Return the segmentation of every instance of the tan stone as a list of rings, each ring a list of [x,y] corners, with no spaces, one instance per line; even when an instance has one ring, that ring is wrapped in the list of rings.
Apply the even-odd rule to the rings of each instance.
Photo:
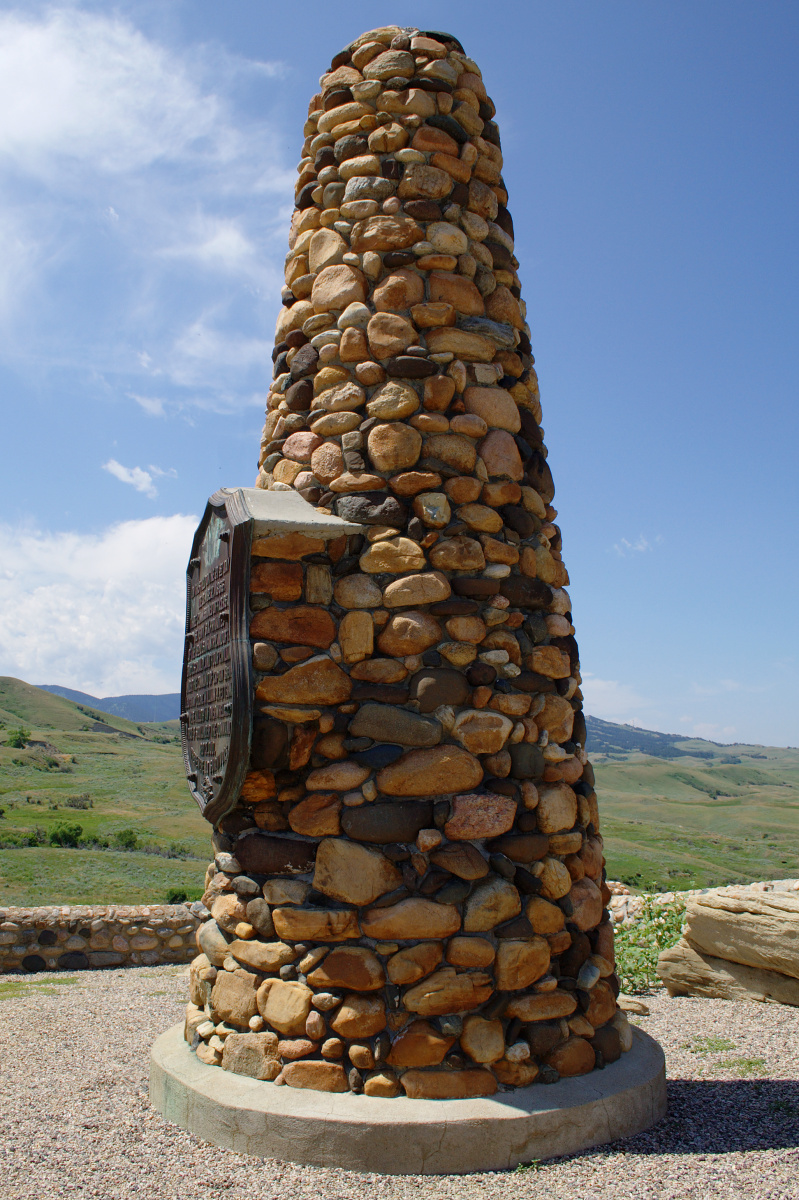
[[[362,571],[370,574],[387,573],[397,574],[420,569],[426,565],[424,553],[418,543],[406,537],[399,537],[388,540],[383,540],[372,544],[360,558],[360,566]]]
[[[512,480],[520,480],[523,476],[524,470],[519,451],[511,434],[503,430],[492,430],[479,445],[478,450],[481,459],[484,463],[489,476],[496,477],[505,476]]]
[[[256,700],[267,703],[320,704],[330,705],[344,702],[350,697],[351,685],[349,677],[327,656],[316,656],[292,668],[281,676],[264,678],[256,689]]]
[[[556,858],[548,855],[535,865],[534,872],[541,880],[543,896],[554,899],[559,899],[568,893],[571,887],[571,877],[567,867]]]
[[[481,1016],[472,1015],[465,1018],[460,1039],[461,1048],[472,1060],[481,1063],[489,1063],[496,1062],[504,1056],[505,1046],[502,1022],[497,1019],[488,1019]]]
[[[539,1073],[539,1068],[535,1063],[527,1061],[521,1062],[513,1062],[506,1059],[502,1059],[492,1065],[492,1069],[500,1083],[515,1087],[528,1087],[535,1081]]]
[[[286,1084],[292,1087],[335,1093],[341,1093],[350,1091],[345,1069],[339,1064],[308,1059],[289,1063],[283,1067],[282,1076]]]
[[[527,940],[503,940],[498,943],[495,973],[497,988],[502,991],[517,991],[525,988],[539,979],[548,971],[550,962],[550,947],[543,937],[536,936]]]
[[[478,504],[469,504],[461,507],[457,512],[457,517],[461,520],[471,529],[479,532],[492,533],[498,533],[503,527],[503,518],[497,511],[487,506]]]
[[[364,330],[356,327],[348,327],[343,331],[339,347],[339,357],[342,362],[353,362],[360,363],[366,361],[369,357],[368,344]],[[316,424],[312,427],[316,429]],[[356,425],[351,427],[355,429]]]
[[[478,1007],[489,998],[493,990],[493,984],[490,976],[480,971],[457,973],[453,967],[445,967],[404,992],[403,1001],[406,1009],[422,1016],[433,1016],[464,1011]]]
[[[512,828],[516,814],[516,802],[509,797],[493,794],[463,794],[455,797],[452,806],[452,815],[444,827],[445,834],[450,841],[467,841],[499,836]]]
[[[481,335],[456,328],[443,327],[429,330],[427,334],[428,349],[433,353],[452,353],[463,362],[491,362],[495,352],[494,343]]]
[[[457,1071],[436,1071],[411,1069],[404,1072],[401,1078],[401,1083],[409,1099],[452,1099],[494,1095],[497,1089],[497,1080],[489,1071],[482,1069],[472,1069]]]
[[[412,467],[418,459],[422,449],[422,437],[418,431],[403,423],[392,422],[375,425],[369,432],[367,442],[368,453],[374,467],[379,471],[388,472]]]
[[[551,1020],[570,1016],[577,1008],[577,999],[573,993],[556,989],[552,991],[520,996],[512,999],[505,1012],[506,1017],[517,1017],[524,1022],[543,1020]]]
[[[239,968],[234,972],[220,971],[212,987],[210,1005],[216,1021],[224,1021],[233,1025],[246,1027],[250,1019],[257,1011],[257,1002],[258,976]]]
[[[485,968],[490,966],[495,958],[495,951],[493,945],[486,939],[479,937],[470,937],[459,936],[451,938],[447,946],[446,959],[452,966]]]
[[[402,882],[401,872],[380,851],[369,849],[355,842],[343,839],[328,839],[320,843],[317,853],[313,883],[316,890],[343,902],[360,906],[371,903],[380,896],[400,886]]]
[[[718,891],[689,899],[687,909],[687,937],[692,947],[703,954],[763,970],[777,971],[792,978],[799,978],[799,896],[789,893],[764,893],[736,895]]]
[[[595,1064],[595,1053],[589,1042],[581,1037],[571,1037],[547,1055],[546,1060],[548,1065],[555,1068],[562,1077],[570,1077],[585,1074],[592,1070]]]
[[[272,534],[262,537],[253,539],[251,551],[253,557],[263,557],[273,559],[281,559],[298,560],[307,555],[322,552],[325,548],[325,540],[298,532]]]
[[[358,610],[347,613],[339,623],[338,640],[342,653],[344,663],[357,663],[370,656],[373,652],[374,634],[374,623],[370,613]]]
[[[590,991],[590,1001],[589,1006],[584,1015],[594,1028],[597,1029],[611,1020],[616,1011],[616,1001],[615,996],[610,986],[604,979],[600,979]]]
[[[410,751],[395,762],[382,769],[377,776],[377,788],[386,795],[405,796],[425,796],[451,793],[475,787],[483,779],[483,769],[478,759],[461,748],[450,745],[445,745]]]
[[[603,904],[601,890],[590,878],[582,878],[572,884],[569,896],[573,906],[573,914],[570,920],[582,931],[586,931],[599,925],[602,919]]]
[[[351,250],[359,254],[369,251],[386,251],[406,249],[424,238],[424,231],[415,221],[406,216],[393,216],[377,215],[358,222],[354,225],[350,235]]]
[[[284,1061],[292,1061],[307,1058],[318,1049],[317,1044],[307,1038],[299,1038],[281,1039],[278,1044],[278,1052]],[[313,1014],[309,1014],[309,1021]]]
[[[439,653],[450,663],[454,666],[460,668],[467,666],[477,658],[477,650],[471,643],[450,642],[443,642],[439,647]]]
[[[440,572],[434,571],[421,574],[408,576],[394,581],[385,588],[382,597],[382,602],[386,609],[438,602],[448,599],[451,594],[451,589],[448,579]]]
[[[300,563],[267,562],[253,564],[250,579],[250,591],[254,593],[265,593],[271,595],[273,599],[280,601],[288,600],[292,601],[301,598],[303,581],[302,568]]]
[[[401,1088],[396,1076],[391,1071],[379,1070],[369,1075],[364,1081],[364,1094],[370,1097],[393,1098],[401,1094]]]
[[[331,311],[341,311],[354,301],[362,302],[366,299],[367,285],[365,277],[361,271],[345,264],[326,266],[315,278],[310,299],[315,313],[321,313]]]
[[[321,649],[327,649],[335,639],[336,629],[330,613],[326,609],[308,606],[296,606],[280,610],[272,607],[255,613],[250,626],[250,636],[255,638],[266,637],[275,642],[310,646]]]
[[[489,871],[488,864],[476,847],[469,844],[452,844],[443,847],[433,852],[430,857],[432,862],[460,878],[469,881],[485,877]]]
[[[303,1036],[305,1032],[305,1024],[310,1010],[313,993],[310,988],[296,981],[285,981],[277,979],[268,979],[261,984],[257,992],[257,1009],[268,1024],[281,1033],[294,1036]]]
[[[413,897],[391,906],[369,910],[362,915],[360,923],[363,936],[378,939],[417,940],[427,938],[444,938],[458,931],[460,927],[460,915],[455,907],[441,904],[418,897]]]
[[[485,624],[481,618],[474,616],[456,616],[449,619],[446,623],[447,632],[454,640],[467,642],[477,645],[483,641],[486,635],[487,629]]]
[[[373,302],[377,312],[401,312],[422,301],[424,297],[424,281],[417,272],[405,268],[394,271],[384,278],[374,290]]]
[[[308,258],[310,272],[315,274],[324,268],[342,262],[344,254],[348,251],[349,247],[342,237],[334,229],[324,228],[315,232],[310,240]]]
[[[348,993],[330,1022],[331,1028],[342,1037],[351,1038],[365,1038],[381,1032],[386,1027],[386,1018],[384,1001],[378,997],[361,996],[355,993]]]
[[[305,941],[336,942],[359,937],[358,925],[355,912],[348,910],[302,910],[290,908],[276,908],[272,914],[276,932],[280,938],[290,941]]]
[[[338,384],[327,389],[317,396],[320,409],[332,415],[351,412],[363,406],[366,398],[363,388],[351,381]]]
[[[282,308],[277,320],[275,337],[276,343],[283,341],[286,335],[293,330],[301,329],[304,322],[314,314],[314,309],[312,303],[303,299],[288,307]]]
[[[437,200],[443,199],[452,190],[453,180],[444,172],[436,168],[420,163],[406,164],[402,180],[398,189],[398,194],[401,199],[414,198],[423,198]]]
[[[288,816],[289,827],[295,832],[307,836],[334,836],[340,833],[340,814],[342,805],[341,798],[334,793],[327,792],[310,795],[291,809]]]
[[[519,408],[512,396],[502,388],[475,386],[467,387],[464,393],[464,402],[467,412],[481,417],[489,427],[515,433],[519,432],[521,428]]]
[[[410,321],[398,314],[390,312],[378,312],[368,321],[367,334],[371,354],[378,360],[383,361],[400,354],[410,345],[416,344],[418,336]]]
[[[443,951],[440,942],[422,942],[415,946],[400,951],[392,956],[387,963],[388,978],[393,983],[399,985],[412,984],[432,972],[442,959]],[[422,1065],[420,1064],[403,1064],[407,1065]]]
[[[308,982],[315,990],[327,990],[331,988],[346,988],[353,991],[371,991],[380,989],[385,985],[386,977],[382,963],[374,952],[364,947],[346,946],[333,949],[318,966],[307,975]]]
[[[577,799],[573,789],[563,782],[556,783],[542,783],[538,785],[539,799],[537,809],[538,827],[542,833],[550,834],[572,829],[577,819]]]
[[[377,644],[382,652],[391,656],[400,657],[421,653],[438,642],[441,636],[441,629],[439,623],[427,613],[411,610],[392,615],[378,637]]]
[[[537,673],[553,679],[568,678],[571,670],[569,656],[556,646],[544,645],[534,647],[530,659],[530,668]]]
[[[468,709],[461,711],[455,721],[451,733],[465,748],[475,754],[494,754],[503,748],[513,728],[513,722],[503,715],[483,710]]]
[[[227,1071],[261,1080],[274,1080],[280,1072],[281,1064],[277,1051],[278,1043],[277,1035],[271,1032],[250,1032],[248,1033],[229,1033],[225,1039],[221,1066]]]
[[[470,473],[474,468],[477,458],[477,451],[473,441],[461,435],[450,433],[429,435],[425,440],[424,454],[431,459],[437,460],[464,474]]]
[[[507,880],[498,876],[491,876],[476,886],[464,904],[463,928],[465,932],[479,932],[488,931],[521,913],[521,900],[517,889]]]
[[[214,920],[220,928],[230,933],[234,932],[237,924],[242,921],[246,920],[246,903],[233,893],[226,893],[218,897],[214,902],[211,908],[211,914]]]
[[[696,950],[684,937],[674,946],[660,953],[656,970],[662,982],[671,996],[694,996],[738,1001],[779,1003],[799,1007],[799,980],[777,971],[748,966]]]
[[[277,973],[282,966],[292,962],[296,959],[297,954],[293,947],[279,941],[266,943],[256,940],[237,940],[231,942],[228,948],[228,953],[238,961],[258,972],[265,974]]]
[[[403,1029],[393,1043],[387,1062],[393,1066],[402,1067],[413,1067],[434,1066],[440,1064],[455,1041],[454,1037],[446,1036],[442,1034],[425,1020],[414,1020]]]
[[[556,695],[545,695],[544,700],[544,706],[541,712],[537,714],[535,720],[539,729],[548,731],[550,742],[559,743],[569,740],[572,736],[574,720],[574,711],[568,700]]]
[[[404,418],[414,413],[419,408],[419,396],[410,384],[396,380],[389,380],[380,387],[372,396],[367,406],[367,412],[370,417],[377,417],[383,420],[396,420]]]
[[[482,570],[485,566],[485,558],[479,542],[466,536],[459,535],[454,537],[441,539],[432,547],[429,553],[430,561],[433,566],[442,570]]]
[[[334,597],[337,604],[346,609],[372,609],[378,607],[381,602],[381,591],[375,582],[367,575],[356,573],[335,581],[334,590]]]
[[[435,271],[429,275],[430,302],[443,302],[464,315],[484,315],[484,301],[476,285],[470,280],[458,274]],[[449,325],[453,322],[440,323]]]
[[[313,452],[310,465],[313,473],[321,483],[328,484],[341,475],[346,467],[341,449],[335,442],[325,442]]]
[[[526,915],[534,930],[537,934],[546,935],[557,933],[565,928],[565,917],[561,909],[556,905],[538,896],[533,896],[526,904]]]
[[[347,791],[360,786],[368,777],[370,773],[369,769],[353,761],[331,763],[316,769],[309,774],[306,780],[306,787],[310,790],[330,790],[338,792]]]
[[[354,665],[351,670],[351,677],[356,680],[377,683],[396,683],[406,678],[408,672],[403,664],[393,659],[385,658],[378,658],[365,661]]]

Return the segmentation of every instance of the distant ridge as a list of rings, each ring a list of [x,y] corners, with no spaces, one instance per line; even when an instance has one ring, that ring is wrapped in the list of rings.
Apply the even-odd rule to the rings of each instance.
[[[135,722],[161,722],[178,719],[180,715],[180,693],[141,695],[127,695],[99,698],[83,692],[58,685],[35,685],[40,689],[80,704],[84,704]]]

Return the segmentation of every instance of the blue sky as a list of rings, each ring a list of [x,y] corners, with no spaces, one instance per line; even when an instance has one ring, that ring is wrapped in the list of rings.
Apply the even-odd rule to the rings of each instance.
[[[478,61],[498,111],[523,286],[533,337],[590,713],[610,719],[714,738],[797,745],[797,261],[797,51],[799,10],[793,3],[558,1],[503,4],[357,3],[167,0],[40,5],[0,3],[0,456],[4,501],[0,522],[0,672],[105,694],[178,689],[183,576],[191,532],[207,495],[219,486],[253,483],[295,173],[307,101],[333,54],[364,29],[389,22],[450,30]]]

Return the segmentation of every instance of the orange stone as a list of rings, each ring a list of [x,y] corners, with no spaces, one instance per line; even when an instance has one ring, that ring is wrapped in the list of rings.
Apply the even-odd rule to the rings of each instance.
[[[387,1061],[391,1066],[408,1067],[438,1066],[455,1041],[454,1037],[443,1035],[425,1020],[415,1020],[403,1029],[393,1044]]]
[[[479,760],[467,751],[453,745],[448,744],[431,748],[410,751],[378,773],[376,781],[378,789],[386,795],[405,796],[422,796],[446,794],[474,787],[483,779],[483,770]]]
[[[340,834],[340,813],[342,805],[341,798],[333,792],[311,794],[289,811],[288,822],[292,830],[301,835],[322,837]]]
[[[280,601],[290,601],[299,599],[302,595],[303,577],[302,567],[300,563],[266,562],[268,563],[255,563],[252,567],[250,581],[250,591],[254,593],[265,593]]]
[[[315,704],[331,705],[344,702],[349,698],[352,686],[349,677],[327,656],[317,656],[292,668],[283,675],[264,679],[256,688],[256,698],[264,703]]]
[[[418,1070],[413,1068],[404,1072],[400,1080],[408,1098],[433,1099],[464,1098],[495,1095],[497,1088],[497,1079],[490,1071],[482,1069],[472,1069],[457,1071],[436,1071]]]
[[[341,1093],[350,1091],[345,1070],[340,1064],[313,1060],[303,1060],[286,1064],[281,1073],[285,1083],[292,1087],[328,1092]]]
[[[322,608],[297,606],[281,610],[272,608],[262,610],[254,614],[250,628],[250,636],[257,638],[269,637],[270,641],[310,646],[326,650],[335,639],[336,627],[329,612]]]
[[[325,546],[324,540],[316,538],[297,532],[277,533],[254,539],[251,550],[253,557],[264,557],[272,559],[282,559],[297,560],[309,554],[318,553],[324,550]]]
[[[453,306],[457,311],[465,315],[483,315],[485,310],[483,298],[475,284],[463,276],[451,273],[433,271],[429,277],[430,301],[442,301]]]

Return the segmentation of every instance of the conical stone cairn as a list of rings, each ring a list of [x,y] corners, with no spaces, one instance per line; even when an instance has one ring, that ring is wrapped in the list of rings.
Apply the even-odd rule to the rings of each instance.
[[[368,31],[335,57],[308,109],[257,479],[258,488],[297,492],[315,507],[361,527],[362,533],[326,540],[299,534],[257,538],[252,547],[251,631],[255,694],[251,765],[237,807],[218,824],[204,900],[212,916],[200,929],[185,1034],[203,1062],[275,1083],[327,1091],[430,1098],[479,1096],[587,1073],[631,1048],[631,1030],[615,1001],[618,991],[594,777],[586,756],[579,665],[528,325],[521,291],[495,111],[477,65],[450,34],[391,27]]]

